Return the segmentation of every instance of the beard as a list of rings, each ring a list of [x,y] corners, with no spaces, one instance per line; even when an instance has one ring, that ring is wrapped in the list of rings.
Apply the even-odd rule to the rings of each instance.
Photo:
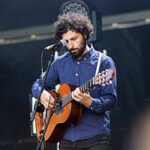
[[[69,51],[73,58],[75,58],[75,59],[81,56],[82,56],[83,53],[86,47],[86,40],[84,38],[81,44],[81,48],[74,48],[69,50]],[[78,51],[74,53],[72,51],[74,50],[78,50]]]

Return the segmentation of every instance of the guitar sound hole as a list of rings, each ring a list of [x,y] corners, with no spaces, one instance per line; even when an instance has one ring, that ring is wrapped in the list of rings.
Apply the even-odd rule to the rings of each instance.
[[[64,108],[60,106],[62,105],[57,105],[55,108],[54,112],[58,115],[62,113],[63,113],[64,109]]]

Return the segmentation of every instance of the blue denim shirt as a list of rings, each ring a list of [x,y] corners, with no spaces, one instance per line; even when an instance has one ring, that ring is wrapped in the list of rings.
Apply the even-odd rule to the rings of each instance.
[[[110,124],[109,113],[116,103],[117,99],[116,88],[116,72],[115,65],[112,59],[106,55],[102,55],[100,68],[98,72],[101,72],[112,67],[114,71],[115,69],[115,75],[112,81],[112,83],[104,86],[100,85],[95,85],[94,88],[89,90],[89,92],[92,98],[92,103],[90,107],[87,107],[83,106],[82,113],[81,117],[78,123],[74,126],[70,126],[67,130],[64,136],[64,139],[67,139],[73,141],[89,138],[100,134],[110,133]],[[58,84],[62,84],[65,83],[77,86],[79,86],[86,82],[88,80],[95,76],[96,69],[99,55],[97,51],[94,49],[92,45],[89,51],[83,55],[83,56],[81,60],[77,60],[72,57],[70,53],[67,53],[61,56],[60,56],[53,62],[49,71],[45,86],[46,89],[53,88]],[[41,77],[33,84],[32,89],[33,96],[37,98],[39,94],[39,92],[41,88],[42,81]]]

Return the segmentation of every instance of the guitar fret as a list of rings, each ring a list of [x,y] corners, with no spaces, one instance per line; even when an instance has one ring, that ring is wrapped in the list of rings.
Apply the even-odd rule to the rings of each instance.
[[[90,88],[93,84],[92,85],[93,77],[90,81]]]
[[[87,81],[86,87],[86,91],[89,87],[89,81]]]
[[[83,90],[83,86],[80,86],[79,89],[82,93]]]
[[[91,80],[91,86],[95,85],[94,84],[94,76]]]
[[[85,92],[86,88],[87,83],[85,83],[84,86],[84,90]]]
[[[95,76],[93,79],[93,85],[96,84],[95,80]]]
[[[84,90],[84,85],[86,84],[83,84],[82,87],[82,93]]]
[[[81,92],[85,91],[84,90],[84,85],[82,85],[82,91]]]
[[[91,84],[91,79],[89,82],[89,87],[93,86]]]
[[[86,91],[89,87],[89,80],[86,85]]]
[[[87,81],[85,85],[85,90],[87,90],[87,85],[88,87]]]
[[[88,88],[91,87],[90,83],[90,79],[88,82]]]

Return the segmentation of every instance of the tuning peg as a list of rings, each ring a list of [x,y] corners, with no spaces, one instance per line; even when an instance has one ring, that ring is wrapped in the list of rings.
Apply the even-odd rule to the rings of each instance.
[[[102,85],[103,86],[105,86],[104,82]]]
[[[109,85],[109,82],[106,82],[106,85]]]

